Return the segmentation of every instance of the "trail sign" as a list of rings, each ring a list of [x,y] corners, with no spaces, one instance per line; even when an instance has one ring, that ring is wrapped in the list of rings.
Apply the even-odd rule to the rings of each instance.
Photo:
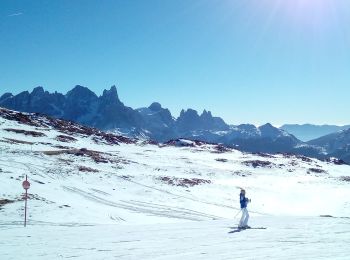
[[[28,190],[30,188],[30,184],[28,180],[26,178],[25,182],[24,180],[22,184],[23,188],[23,189]]]

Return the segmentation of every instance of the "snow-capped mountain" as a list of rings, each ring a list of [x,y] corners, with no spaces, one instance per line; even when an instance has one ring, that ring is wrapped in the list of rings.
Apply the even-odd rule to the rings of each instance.
[[[280,128],[292,134],[299,139],[305,142],[322,137],[323,136],[340,131],[345,130],[350,128],[350,125],[339,126],[335,125],[321,125],[305,124],[301,125],[297,124],[286,124],[280,127]]]
[[[197,111],[192,109],[187,109],[186,111],[182,110],[178,119],[177,118],[176,126],[177,130],[180,135],[185,135],[189,132],[198,130],[217,131],[224,131],[229,129],[229,127],[224,121],[224,120],[219,117],[213,117],[210,111],[204,110],[200,116]]]
[[[223,137],[222,142],[226,144],[231,144],[244,151],[255,152],[266,152],[270,153],[285,152],[290,152],[293,148],[302,142],[296,138],[283,130],[274,127],[269,123],[259,127],[255,127],[254,125],[241,125],[232,128],[231,132],[227,135]]]
[[[149,107],[136,109],[140,113],[143,118],[145,122],[145,128],[147,129],[144,134],[148,137],[153,140],[161,141],[162,142],[170,140],[176,136],[176,132],[175,128],[176,120],[171,114],[169,110],[165,108],[162,108],[161,104],[154,102]]]
[[[208,142],[221,143],[246,151],[265,152],[289,152],[301,142],[288,133],[269,124],[259,127],[249,125],[229,126],[222,118],[213,116],[210,111],[204,110],[201,115],[194,109],[182,110],[178,118],[174,118],[168,109],[155,102],[146,108],[133,109],[124,105],[119,99],[116,87],[112,86],[110,90],[104,90],[102,96],[98,96],[86,87],[77,86],[65,95],[57,93],[49,93],[41,87],[35,88],[30,94],[27,90],[15,96],[6,92],[0,99],[0,106],[24,112],[35,112],[45,114],[59,118],[71,120],[89,126],[96,127],[102,130],[108,130],[128,135],[132,137],[140,137],[149,138],[156,141],[165,142],[169,140],[181,138],[196,139]]]
[[[350,162],[350,129],[346,129],[348,130],[344,130],[324,136],[314,140],[309,141],[308,144],[315,146],[321,147],[329,156],[338,158],[347,162]]]
[[[326,162],[301,156],[282,154],[250,154],[220,145],[182,139],[175,140],[166,144],[158,144],[116,135],[67,121],[36,114],[23,113],[0,108],[0,201],[1,259],[54,259],[65,258],[88,259],[230,259],[305,259],[334,258],[345,259],[348,253],[350,205],[349,201],[350,165],[339,165],[334,161]],[[239,191],[241,187],[245,188],[251,201],[248,207],[251,217],[249,223],[253,227],[263,227],[267,229],[253,229],[235,233],[240,214]],[[21,184],[27,174],[31,184],[28,203],[29,211],[27,228],[23,230],[23,190]],[[274,130],[267,126],[259,129],[256,134],[270,136]]]

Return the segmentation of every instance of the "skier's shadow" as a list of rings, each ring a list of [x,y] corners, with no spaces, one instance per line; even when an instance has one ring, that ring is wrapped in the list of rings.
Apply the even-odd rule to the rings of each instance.
[[[243,229],[233,229],[235,230],[230,230],[232,231],[228,232],[229,234],[241,232]]]
[[[228,232],[229,234],[236,233],[247,230],[257,229],[258,230],[263,230],[268,228],[265,227],[245,228],[229,227],[234,230],[232,230]]]
[[[227,233],[229,233],[229,234],[233,233],[237,233],[242,231],[246,229],[234,227],[230,227],[230,229],[233,229]]]

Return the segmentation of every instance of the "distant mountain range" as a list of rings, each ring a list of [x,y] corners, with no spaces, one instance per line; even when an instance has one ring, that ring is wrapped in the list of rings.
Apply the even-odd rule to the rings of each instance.
[[[350,162],[350,129],[346,129],[348,130],[344,130],[324,136],[314,140],[309,141],[308,144],[313,146],[317,146],[322,148],[324,153],[326,153],[328,156],[333,157],[339,158],[347,162]]]
[[[133,109],[124,105],[119,99],[116,87],[112,86],[109,90],[104,90],[102,95],[98,96],[88,88],[78,85],[65,94],[56,92],[50,93],[41,87],[34,88],[32,92],[25,91],[15,95],[7,92],[0,97],[0,106],[11,109],[24,112],[34,112],[77,122],[84,125],[119,133],[131,137],[145,138],[154,140],[158,142],[164,142],[174,139],[184,138],[192,140],[199,140],[214,143],[221,143],[227,146],[236,148],[243,151],[269,153],[295,153],[315,157],[326,158],[328,153],[337,154],[347,150],[342,146],[341,142],[346,142],[346,137],[339,137],[339,142],[336,149],[328,149],[332,145],[323,140],[305,143],[283,129],[274,127],[269,123],[259,127],[249,124],[244,124],[235,126],[227,124],[222,118],[213,116],[210,111],[205,110],[200,114],[194,109],[182,110],[178,118],[174,118],[168,109],[164,108],[157,102],[152,103],[149,107]]]
[[[333,125],[324,125],[302,124],[303,125],[296,124],[286,124],[280,127],[280,129],[282,129],[292,134],[299,139],[305,142],[333,133],[348,129],[350,128],[350,125],[341,126]]]

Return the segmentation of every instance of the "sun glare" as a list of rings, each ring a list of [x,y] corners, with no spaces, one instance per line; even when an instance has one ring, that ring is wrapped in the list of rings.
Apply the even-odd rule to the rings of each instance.
[[[285,0],[283,1],[279,1],[281,8],[283,8],[286,13],[295,20],[305,23],[310,22],[315,22],[315,20],[321,22],[325,19],[328,19],[334,10],[334,6],[332,1],[326,0]]]

